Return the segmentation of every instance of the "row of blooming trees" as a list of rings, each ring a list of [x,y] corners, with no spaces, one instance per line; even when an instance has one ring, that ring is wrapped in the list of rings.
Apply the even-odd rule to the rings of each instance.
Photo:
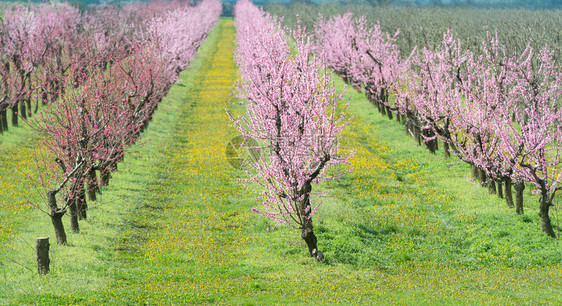
[[[299,230],[308,247],[310,255],[322,261],[322,254],[317,247],[317,239],[313,230],[312,218],[320,203],[313,200],[312,187],[314,183],[339,178],[343,173],[326,173],[329,167],[347,162],[349,156],[338,155],[340,139],[338,135],[348,122],[337,108],[338,101],[342,100],[342,94],[336,91],[330,75],[317,57],[312,55],[312,46],[307,35],[299,29],[291,33],[295,37],[294,52],[289,45],[286,30],[281,26],[279,21],[256,7],[247,0],[240,0],[235,6],[235,25],[237,29],[237,45],[235,57],[241,78],[236,87],[238,95],[246,109],[244,116],[231,117],[236,128],[247,139],[255,139],[263,153],[252,165],[246,185],[262,195],[263,207],[253,211],[272,219],[278,224],[285,224]]]
[[[160,46],[168,45],[172,49],[164,51],[167,62],[176,70],[186,63],[179,62],[192,57],[186,53],[194,47],[189,45],[181,46],[185,39],[177,39],[173,37],[183,37],[194,29],[169,28],[170,23],[178,22],[181,12],[175,9],[181,6],[181,2],[170,2],[157,1],[147,4],[129,4],[122,7],[104,6],[81,13],[75,8],[65,3],[20,6],[18,5],[5,8],[0,15],[0,106],[0,133],[8,129],[8,125],[6,111],[12,110],[12,125],[18,125],[19,118],[25,119],[33,114],[32,105],[36,113],[40,104],[48,104],[62,96],[70,84],[74,89],[82,84],[94,70],[107,68],[117,61],[134,53],[134,44],[139,44],[149,35],[154,36],[161,27],[168,27],[167,33],[158,38]],[[173,59],[169,56],[175,56],[175,51],[182,55]],[[172,10],[176,13],[168,15]]]
[[[37,180],[46,190],[48,209],[59,245],[66,243],[66,235],[61,217],[70,211],[72,231],[79,232],[78,220],[86,217],[86,194],[94,201],[100,186],[109,184],[110,174],[122,160],[127,147],[136,141],[140,133],[147,125],[159,102],[176,79],[180,71],[187,66],[198,48],[219,18],[223,6],[217,0],[205,0],[194,7],[178,2],[166,5],[164,9],[152,5],[132,4],[123,8],[103,8],[90,15],[82,16],[75,12],[77,17],[96,20],[81,24],[78,30],[81,34],[72,39],[60,41],[62,52],[60,60],[53,58],[51,63],[56,69],[44,71],[46,79],[56,81],[57,90],[48,93],[48,102],[39,114],[28,120],[31,127],[43,135],[43,141],[48,151],[38,164],[42,169]]]
[[[83,15],[75,8],[65,4],[39,4],[41,5],[17,6],[9,7],[3,11],[0,26],[0,50],[3,55],[0,60],[2,68],[0,72],[3,98],[0,102],[0,132],[8,128],[6,110],[12,109],[12,124],[17,126],[19,117],[25,119],[32,115],[32,102],[35,102],[35,113],[40,104],[48,104],[51,100],[56,100],[64,93],[65,87],[64,83],[72,83],[75,88],[84,81],[83,77],[91,68],[107,66],[111,59],[126,56],[132,38],[139,27],[141,17],[136,10],[121,10],[111,7],[101,8]]]
[[[547,46],[540,51],[529,47],[521,54],[511,57],[496,35],[489,33],[478,50],[465,50],[449,31],[444,33],[442,43],[434,49],[427,48],[417,49],[405,58],[401,57],[395,43],[397,32],[394,36],[381,32],[379,24],[368,28],[364,18],[355,18],[349,13],[329,20],[320,19],[315,28],[317,53],[331,67],[357,88],[364,88],[371,101],[392,118],[391,112],[403,117],[407,129],[433,152],[437,149],[437,138],[443,142],[446,156],[452,152],[473,166],[473,174],[490,187],[491,192],[503,196],[504,184],[507,204],[513,206],[511,185],[514,181],[517,193],[517,213],[523,213],[522,191],[526,182],[533,184],[540,195],[539,213],[543,230],[548,236],[555,237],[549,214],[556,192],[561,188],[562,170],[560,160],[562,135],[561,126],[561,116],[562,74]]]

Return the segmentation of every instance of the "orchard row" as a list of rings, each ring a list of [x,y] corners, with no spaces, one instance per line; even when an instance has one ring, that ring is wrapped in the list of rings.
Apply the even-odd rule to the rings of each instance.
[[[40,104],[48,104],[59,99],[69,89],[78,87],[87,80],[94,71],[105,69],[113,63],[119,61],[133,53],[146,37],[155,17],[173,9],[174,5],[129,5],[121,9],[110,6],[97,8],[82,14],[75,8],[65,3],[50,4],[46,4],[24,6],[20,5],[6,7],[0,14],[0,86],[0,133],[8,129],[6,110],[12,109],[12,125],[17,126],[20,117],[24,119],[31,116],[33,103],[36,113]]]
[[[263,207],[253,209],[256,213],[271,218],[278,224],[284,224],[299,230],[308,247],[310,255],[318,260],[324,259],[317,247],[317,239],[313,231],[312,218],[320,203],[313,200],[312,183],[336,179],[344,173],[326,172],[329,167],[347,162],[350,156],[339,155],[339,134],[348,123],[343,113],[338,113],[337,102],[342,100],[342,93],[336,91],[331,75],[324,72],[325,68],[319,58],[313,55],[312,45],[308,36],[300,29],[287,33],[278,21],[246,0],[240,0],[235,6],[235,25],[237,29],[237,45],[235,56],[241,78],[236,88],[238,96],[246,108],[245,116],[230,116],[239,132],[247,139],[252,139],[255,144],[249,141],[246,145],[250,150],[259,149],[267,153],[258,157],[247,172],[249,177],[245,182],[250,189],[254,188],[263,200]],[[289,45],[288,34],[294,37],[294,46]]]
[[[467,50],[450,31],[444,33],[441,43],[434,48],[426,47],[416,49],[407,57],[401,56],[396,41],[398,34],[392,35],[382,31],[380,25],[368,26],[365,17],[355,18],[350,12],[327,20],[320,18],[315,25],[316,48],[319,55],[326,63],[357,89],[364,89],[370,100],[392,119],[392,112],[403,118],[407,129],[433,152],[437,149],[437,138],[443,142],[446,156],[451,152],[474,167],[473,171],[480,171],[480,180],[495,191],[495,182],[501,187],[505,183],[507,204],[513,206],[511,183],[516,182],[517,190],[521,192],[526,182],[531,183],[540,195],[539,213],[543,231],[551,237],[555,237],[548,210],[553,206],[556,192],[562,188],[559,184],[562,177],[561,148],[562,135],[561,116],[562,74],[555,62],[554,55],[547,46],[539,50],[527,46],[522,53],[513,56],[508,54],[507,48],[499,39],[498,33],[487,33],[478,50]],[[523,213],[522,202],[518,201],[517,213]]]
[[[42,135],[45,151],[37,153],[37,164],[41,169],[39,177],[31,178],[44,188],[47,197],[48,209],[59,245],[66,243],[66,235],[61,217],[70,211],[72,231],[79,231],[78,219],[86,218],[86,194],[94,201],[100,186],[108,185],[111,173],[123,158],[127,147],[135,142],[139,135],[148,124],[159,102],[177,78],[179,72],[187,66],[221,14],[222,4],[215,0],[204,0],[194,7],[181,2],[169,2],[145,4],[134,3],[121,8],[105,7],[83,14],[68,5],[46,5],[11,8],[4,12],[1,35],[3,52],[1,77],[2,111],[12,108],[14,121],[21,115],[31,127]],[[46,104],[37,115],[29,119],[31,102]]]

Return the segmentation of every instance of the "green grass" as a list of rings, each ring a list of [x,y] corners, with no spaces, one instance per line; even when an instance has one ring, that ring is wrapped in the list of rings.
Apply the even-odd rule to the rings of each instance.
[[[317,263],[307,255],[307,248],[296,230],[280,227],[273,231],[265,231],[272,222],[250,212],[261,203],[236,180],[245,174],[227,165],[223,148],[235,133],[223,109],[241,112],[229,92],[236,77],[232,54],[233,29],[231,19],[222,19],[201,48],[192,68],[186,70],[164,100],[143,138],[144,144],[131,149],[97,205],[90,205],[88,220],[81,223],[81,234],[69,234],[69,246],[52,245],[52,272],[45,276],[36,275],[33,245],[35,236],[54,236],[48,218],[35,209],[26,208],[13,214],[2,205],[0,212],[11,232],[0,232],[0,304],[278,304],[342,303],[383,304],[509,304],[562,304],[562,259],[560,243],[545,236],[540,230],[536,199],[526,192],[526,216],[518,216],[501,201],[465,178],[471,174],[468,167],[429,153],[404,134],[403,126],[381,117],[361,94],[348,88],[354,122],[345,132],[345,145],[358,151],[351,163],[354,171],[339,181],[315,187],[318,191],[330,188],[332,197],[325,198],[314,220],[319,247],[327,258],[325,262]],[[1,163],[1,182],[11,169]],[[9,135],[10,141],[29,142],[16,135]],[[15,150],[6,146],[2,153],[8,156]],[[25,185],[16,180],[12,183],[23,190]]]

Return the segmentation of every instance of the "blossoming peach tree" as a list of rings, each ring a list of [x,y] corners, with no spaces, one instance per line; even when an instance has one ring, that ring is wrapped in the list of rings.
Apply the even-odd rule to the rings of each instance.
[[[252,210],[275,221],[275,225],[284,224],[299,230],[308,247],[310,255],[319,261],[324,258],[317,246],[317,239],[313,230],[312,216],[317,212],[320,203],[313,198],[312,185],[318,182],[337,179],[346,172],[341,170],[327,172],[330,167],[347,162],[351,155],[340,156],[340,133],[349,121],[337,107],[343,93],[336,90],[331,78],[318,58],[313,56],[309,37],[299,29],[293,32],[295,53],[289,46],[287,36],[277,20],[260,10],[248,1],[242,0],[237,3],[235,10],[238,46],[235,53],[241,79],[236,88],[246,108],[246,115],[235,118],[231,115],[234,125],[246,139],[255,139],[261,146],[263,154],[252,163],[252,171],[248,170],[249,178],[243,182],[250,189],[253,185],[263,200],[263,206]]]

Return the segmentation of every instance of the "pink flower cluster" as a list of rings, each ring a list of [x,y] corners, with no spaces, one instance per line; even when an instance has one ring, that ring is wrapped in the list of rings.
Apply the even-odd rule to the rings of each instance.
[[[237,30],[237,46],[235,56],[241,78],[236,87],[238,95],[246,109],[245,115],[232,119],[236,128],[244,137],[256,140],[262,153],[247,172],[251,178],[246,181],[248,187],[256,187],[256,192],[262,195],[263,207],[253,211],[274,220],[277,224],[284,224],[303,230],[303,239],[312,229],[311,217],[318,209],[319,202],[312,202],[312,183],[339,178],[343,173],[337,171],[327,172],[329,167],[347,162],[349,156],[340,153],[340,132],[349,122],[338,105],[343,93],[336,91],[331,75],[327,72],[318,57],[313,55],[309,38],[300,28],[293,32],[294,51],[290,45],[286,30],[281,26],[279,20],[259,9],[247,0],[239,0],[235,7],[235,23]],[[312,256],[315,244],[309,244]]]

